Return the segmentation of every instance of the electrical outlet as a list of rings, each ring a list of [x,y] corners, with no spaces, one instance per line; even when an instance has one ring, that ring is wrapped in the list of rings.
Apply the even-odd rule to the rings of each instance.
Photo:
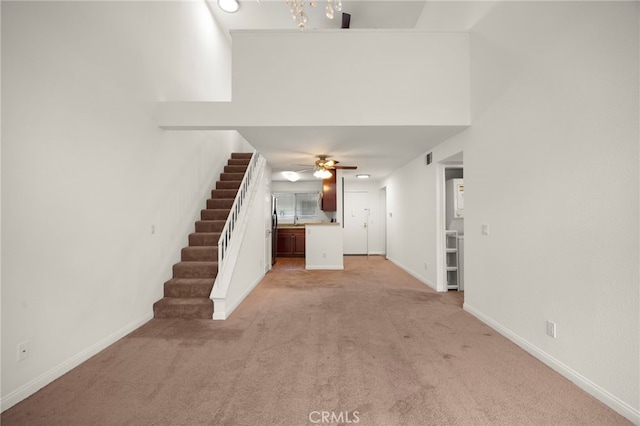
[[[156,228],[154,224],[152,224],[151,227],[151,233],[153,236],[156,232]]]
[[[424,265],[424,269],[427,270],[428,268],[427,262],[425,262]]]
[[[322,253],[322,258],[325,259],[326,259],[326,253]]]
[[[17,349],[17,359],[18,361],[22,361],[29,357],[29,341],[18,344]]]
[[[551,321],[547,321],[547,335],[548,335],[553,338],[556,338],[556,323],[555,323]]]
[[[488,236],[489,234],[489,225],[487,224],[482,224],[481,227],[481,234],[485,236]]]

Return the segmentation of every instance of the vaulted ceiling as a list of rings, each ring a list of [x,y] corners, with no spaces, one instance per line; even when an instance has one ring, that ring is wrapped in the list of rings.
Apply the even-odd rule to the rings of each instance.
[[[274,179],[284,179],[279,171],[305,169],[298,164],[312,165],[317,154],[330,155],[344,165],[358,165],[358,171],[344,171],[345,179],[353,178],[356,173],[368,173],[375,179],[385,178],[393,171],[462,130],[460,127],[384,127],[317,126],[313,127],[250,127],[237,129],[245,138],[264,155],[274,170]],[[468,30],[492,9],[494,2],[462,1],[395,1],[343,0],[343,12],[351,14],[350,29],[393,29],[427,31],[432,30]],[[221,11],[214,0],[208,3],[213,16],[228,36],[232,30],[291,30],[297,28],[285,0],[240,0],[240,10],[232,14]],[[325,0],[318,0],[315,8],[305,7],[310,19],[305,31],[341,28],[340,13],[331,21],[324,16]],[[305,173],[302,179],[313,179],[310,173]],[[399,150],[397,141],[403,141]]]

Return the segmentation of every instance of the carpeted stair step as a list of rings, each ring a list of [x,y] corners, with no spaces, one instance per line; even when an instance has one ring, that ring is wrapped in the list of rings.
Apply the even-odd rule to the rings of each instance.
[[[215,278],[218,271],[218,265],[217,261],[184,261],[173,265],[173,278]]]
[[[222,220],[226,221],[229,215],[230,209],[202,209],[201,212],[201,220]]]
[[[165,297],[154,304],[153,309],[155,318],[174,318],[197,319],[212,319],[213,313],[213,302],[208,298],[183,298]]]
[[[195,298],[209,298],[214,284],[214,278],[174,278],[164,283],[164,296],[167,297]]]
[[[228,165],[224,166],[224,173],[245,173],[247,169],[247,165]]]
[[[250,159],[236,159],[232,158],[230,159],[229,159],[227,164],[230,165],[241,165],[248,166],[250,162]]]
[[[235,199],[236,195],[237,195],[238,191],[237,189],[215,189],[211,191],[211,198],[214,199]]]
[[[186,247],[181,250],[181,259],[183,262],[194,261],[218,261],[218,246],[189,246],[191,247]]]
[[[232,153],[231,155],[231,159],[251,159],[253,155],[252,153]]]
[[[232,198],[228,199],[224,199],[220,198],[221,199],[208,199],[206,205],[207,209],[225,209],[230,210],[233,205],[234,199]]]
[[[226,222],[225,220],[203,220],[195,222],[195,232],[205,233],[220,232],[223,228]]]
[[[240,181],[217,181],[216,184],[216,189],[239,189],[242,182]]]
[[[238,182],[242,181],[243,177],[244,177],[244,173],[221,173],[220,178],[221,181],[238,181]]]
[[[221,233],[217,232],[213,233],[194,233],[190,234],[188,238],[189,242],[189,246],[217,246]]]

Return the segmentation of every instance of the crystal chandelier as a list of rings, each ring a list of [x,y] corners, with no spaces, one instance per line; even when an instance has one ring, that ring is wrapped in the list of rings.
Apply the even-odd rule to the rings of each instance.
[[[300,29],[304,29],[308,21],[308,17],[305,11],[305,4],[307,1],[303,0],[285,0],[288,5],[289,5],[293,20],[295,20],[297,25]],[[326,5],[325,9],[327,18],[332,19],[334,18],[334,13],[342,11],[342,0],[326,0]],[[316,6],[316,0],[308,0],[308,7],[315,8]]]

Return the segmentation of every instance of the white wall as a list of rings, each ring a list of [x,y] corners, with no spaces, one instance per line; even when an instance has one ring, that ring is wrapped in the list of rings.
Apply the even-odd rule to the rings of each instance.
[[[442,230],[438,228],[437,212],[440,207],[437,188],[442,183],[437,164],[447,158],[462,151],[464,145],[458,140],[450,140],[432,149],[432,164],[426,165],[425,158],[426,152],[393,173],[384,183],[387,189],[386,207],[387,211],[387,257],[418,279],[433,288],[437,288],[438,273],[442,273],[437,250]]]
[[[639,285],[639,157],[638,2],[518,2],[498,5],[488,17],[473,28],[471,35],[472,97],[472,127],[453,139],[464,144],[465,182],[465,308],[486,321],[623,414],[640,424]],[[547,319],[557,323],[557,339],[545,334]],[[481,223],[490,225],[490,236],[480,235]]]
[[[233,104],[248,120],[247,125],[412,125],[463,125],[469,123],[469,78],[468,33],[459,32],[420,32],[365,30],[303,32],[294,30],[290,31],[233,31]],[[276,100],[279,108],[272,108]]]
[[[163,282],[171,276],[171,265],[179,260],[179,254],[213,184],[232,150],[246,150],[247,144],[234,132],[162,132],[153,118],[155,103],[162,100],[228,100],[230,96],[230,49],[203,2],[18,2],[2,2],[2,278],[2,409],[6,409],[152,317],[152,303],[162,297]],[[22,362],[15,361],[18,343],[30,342],[30,356]]]

